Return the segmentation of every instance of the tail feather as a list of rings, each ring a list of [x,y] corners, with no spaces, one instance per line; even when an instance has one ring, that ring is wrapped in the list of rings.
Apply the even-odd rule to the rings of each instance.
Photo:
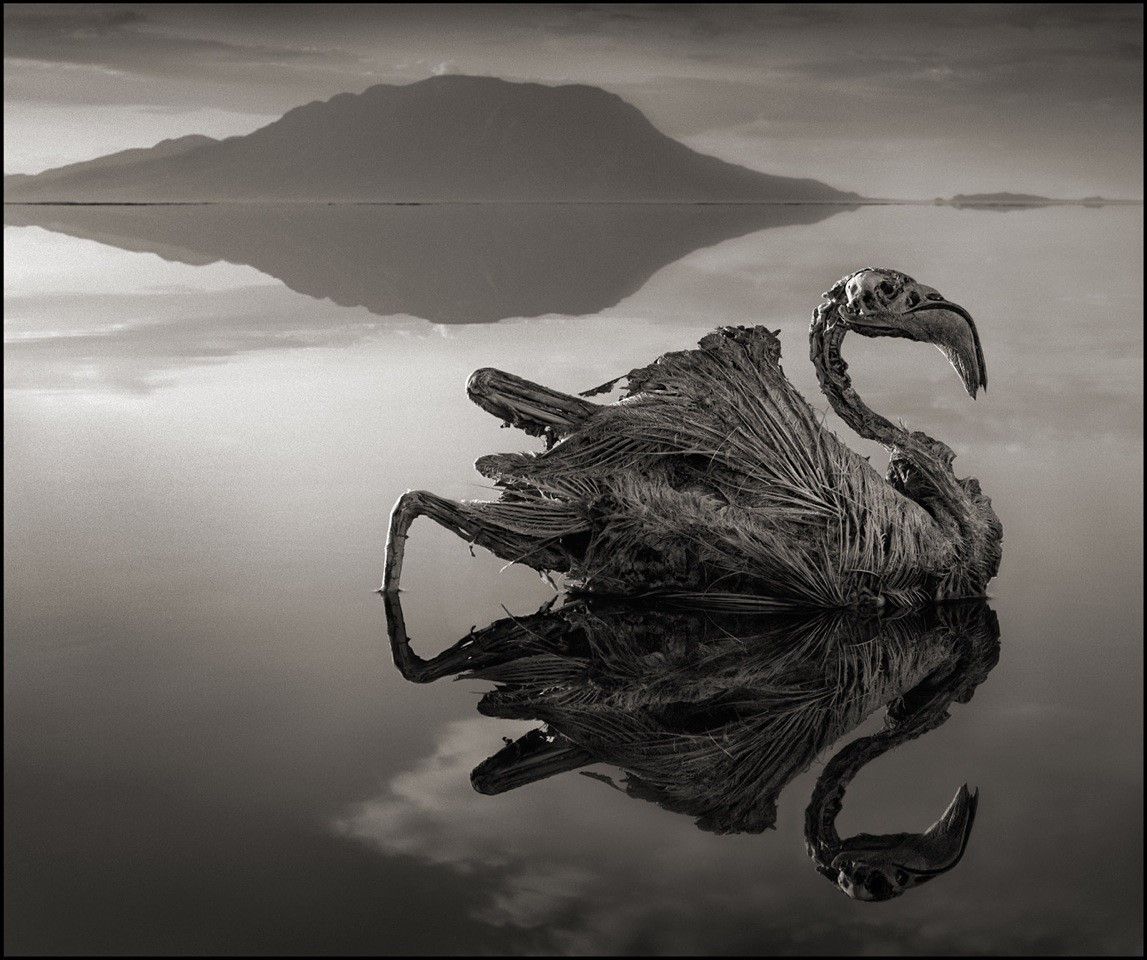
[[[471,400],[491,414],[535,436],[563,436],[582,426],[600,406],[589,401],[560,392],[493,368],[482,368],[472,374],[467,385],[467,392]]]

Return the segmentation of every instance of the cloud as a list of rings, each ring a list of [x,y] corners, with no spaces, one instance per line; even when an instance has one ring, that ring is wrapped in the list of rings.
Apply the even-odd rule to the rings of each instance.
[[[136,9],[115,12],[83,11],[60,13],[18,9],[5,14],[4,49],[6,58],[39,62],[105,66],[120,70],[163,73],[186,68],[195,59],[246,66],[259,59],[337,59],[343,56],[340,51],[253,42],[239,43],[216,37],[192,35],[175,31]]]

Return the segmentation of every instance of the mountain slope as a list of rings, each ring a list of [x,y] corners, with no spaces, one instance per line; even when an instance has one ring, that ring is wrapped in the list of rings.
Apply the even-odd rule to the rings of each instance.
[[[384,85],[295,108],[276,121],[248,135],[220,140],[198,138],[174,151],[170,140],[148,151],[130,151],[28,177],[5,178],[5,201],[128,202],[252,200],[418,202],[462,201],[601,202],[727,202],[850,201],[858,198],[813,180],[771,176],[700,154],[658,131],[640,111],[612,93],[585,85],[550,86],[457,75],[437,77],[402,86]]]

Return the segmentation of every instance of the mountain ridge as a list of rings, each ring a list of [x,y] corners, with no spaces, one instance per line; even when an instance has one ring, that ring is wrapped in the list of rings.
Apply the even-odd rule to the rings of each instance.
[[[447,74],[404,85],[380,85],[300,105],[249,134],[217,140],[195,134],[30,175],[5,176],[6,202],[165,202],[258,201],[395,202],[852,202],[860,197],[809,178],[780,177],[733,164],[696,151],[659,131],[639,109],[612,92],[585,84],[551,85]]]

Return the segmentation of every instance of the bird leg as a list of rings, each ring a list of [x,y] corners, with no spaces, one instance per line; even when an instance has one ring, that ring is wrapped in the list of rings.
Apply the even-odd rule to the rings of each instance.
[[[568,566],[568,559],[556,539],[515,529],[506,519],[507,505],[501,503],[477,501],[461,503],[447,499],[426,491],[409,491],[401,496],[392,511],[387,542],[383,583],[379,592],[398,592],[405,546],[410,526],[417,517],[426,516],[470,543],[483,547],[503,559],[512,562],[524,561],[539,569],[562,569]]]
[[[532,436],[545,436],[550,444],[581,426],[599,406],[589,401],[562,393],[493,368],[482,368],[472,374],[467,384],[467,392],[471,400],[488,412],[501,419],[508,425],[519,427]]]

